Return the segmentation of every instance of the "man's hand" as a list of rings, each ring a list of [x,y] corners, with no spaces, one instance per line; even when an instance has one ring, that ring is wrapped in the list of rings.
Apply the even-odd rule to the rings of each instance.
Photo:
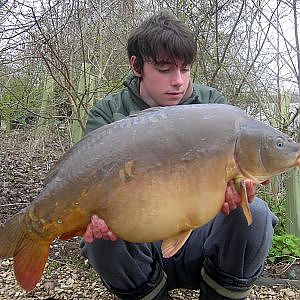
[[[100,219],[97,215],[93,215],[91,218],[91,223],[88,224],[86,231],[83,236],[84,241],[87,243],[92,243],[94,239],[99,239],[104,238],[102,239],[113,241],[117,240],[117,236],[110,231],[104,220]]]
[[[230,211],[235,209],[240,206],[241,206],[241,198],[237,191],[236,191],[233,180],[232,180],[228,182],[227,187],[225,193],[225,200],[221,210],[222,214],[229,215]],[[256,190],[256,183],[253,181],[249,179],[245,179],[245,183],[247,192],[248,200],[249,203],[253,202],[255,196]],[[269,180],[266,181],[261,184],[265,185],[269,184]]]

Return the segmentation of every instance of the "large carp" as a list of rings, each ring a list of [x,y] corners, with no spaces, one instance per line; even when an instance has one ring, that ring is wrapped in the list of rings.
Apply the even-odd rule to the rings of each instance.
[[[227,182],[232,179],[242,183],[244,178],[249,178],[259,183],[300,164],[300,144],[294,142],[286,135],[265,124],[254,119],[238,108],[229,105],[213,104],[201,104],[149,109],[138,114],[95,130],[74,146],[50,172],[46,185],[35,201],[29,206],[8,220],[0,229],[0,258],[14,257],[14,269],[16,277],[22,287],[27,290],[32,290],[40,279],[48,257],[50,244],[55,237],[66,239],[84,233],[92,215],[96,214],[105,220],[110,228],[118,237],[131,242],[145,242],[163,240],[162,249],[166,257],[173,255],[184,243],[192,230],[206,223],[218,214],[223,204]],[[247,209],[244,189],[242,184],[240,190],[243,199],[244,209],[250,224],[251,218]]]

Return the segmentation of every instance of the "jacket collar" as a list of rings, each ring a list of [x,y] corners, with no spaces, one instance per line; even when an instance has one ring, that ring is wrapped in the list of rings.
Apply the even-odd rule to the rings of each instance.
[[[139,87],[140,81],[138,77],[134,76],[134,75],[132,72],[126,79],[123,84],[128,90],[134,102],[135,102],[140,106],[145,108],[149,108],[150,106],[142,100],[142,99],[139,92]],[[194,102],[198,97],[195,92],[193,87],[193,90],[191,96],[186,99],[182,102],[179,104],[182,105],[189,104]]]

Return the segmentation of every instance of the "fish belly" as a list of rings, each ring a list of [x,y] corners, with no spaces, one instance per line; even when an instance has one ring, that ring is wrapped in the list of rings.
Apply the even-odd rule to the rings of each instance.
[[[112,191],[107,193],[107,208],[101,210],[100,215],[106,222],[113,232],[123,239],[132,242],[145,242],[161,240],[174,235],[180,232],[196,228],[206,223],[219,213],[224,201],[225,191],[226,187],[225,168],[222,168],[219,161],[205,163],[201,161],[197,161],[197,163],[187,163],[167,168],[162,167],[138,175],[138,168],[136,168],[136,175],[132,178],[124,182],[120,181],[116,188]],[[218,172],[210,175],[209,171],[212,167],[216,170],[217,165],[219,169]]]

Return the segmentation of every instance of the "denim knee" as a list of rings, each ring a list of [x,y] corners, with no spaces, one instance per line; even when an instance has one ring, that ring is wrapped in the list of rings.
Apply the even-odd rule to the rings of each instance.
[[[250,209],[253,217],[253,222],[249,227],[241,209],[237,209],[231,212],[229,216],[218,215],[213,223],[210,235],[206,241],[204,247],[204,269],[206,274],[221,285],[230,288],[244,288],[250,287],[253,283],[260,275],[263,269],[264,262],[271,246],[275,226],[278,220],[276,216],[269,210],[267,203],[257,197],[250,205]]]
[[[166,275],[163,270],[160,258],[160,248],[154,243],[148,243],[140,244],[130,243],[123,240],[118,240],[113,242],[99,239],[90,244],[85,244],[82,240],[81,245],[81,254],[88,259],[89,262],[99,275],[103,283],[110,291],[121,299],[153,299],[165,291],[166,287]]]

